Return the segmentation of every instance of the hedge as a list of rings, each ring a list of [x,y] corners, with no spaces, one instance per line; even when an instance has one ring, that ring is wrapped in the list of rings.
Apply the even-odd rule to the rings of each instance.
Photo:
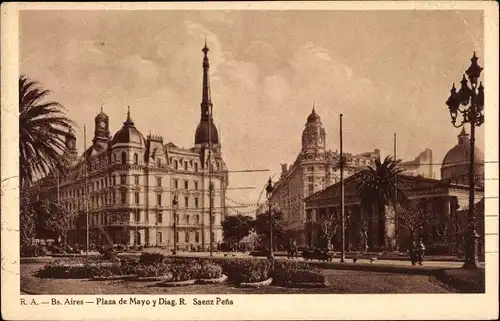
[[[153,253],[149,253],[145,252],[141,254],[139,260],[141,264],[149,265],[161,263],[164,261],[165,257],[162,253],[157,252]]]
[[[275,283],[280,284],[304,284],[308,283],[321,284],[325,284],[325,277],[320,273],[307,270],[293,269],[277,269],[275,271],[273,279]]]

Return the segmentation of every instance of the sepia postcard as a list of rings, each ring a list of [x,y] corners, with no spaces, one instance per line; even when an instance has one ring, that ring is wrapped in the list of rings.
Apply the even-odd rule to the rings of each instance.
[[[488,1],[296,1],[273,2],[59,3],[3,3],[1,9],[1,160],[2,318],[8,320],[287,320],[382,319],[467,320],[498,319],[498,78],[498,2]]]

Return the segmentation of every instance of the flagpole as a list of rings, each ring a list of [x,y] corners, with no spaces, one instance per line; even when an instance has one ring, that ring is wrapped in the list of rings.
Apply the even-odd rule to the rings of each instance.
[[[399,251],[399,239],[398,241],[399,235],[398,231],[399,227],[398,225],[397,206],[397,184],[398,178],[396,173],[395,179],[394,194],[394,208],[395,228],[395,243],[396,251]],[[396,133],[394,133],[394,161],[397,161],[397,142]]]
[[[86,253],[88,256],[89,252],[89,224],[88,203],[88,182],[87,161],[87,155],[86,134],[86,127],[84,124],[84,168],[85,172],[84,177],[85,177],[84,190],[84,208],[86,220]]]
[[[345,261],[345,209],[344,188],[343,171],[344,167],[343,150],[342,125],[342,119],[343,115],[340,113],[340,175],[341,197],[341,260],[340,260],[343,264]]]

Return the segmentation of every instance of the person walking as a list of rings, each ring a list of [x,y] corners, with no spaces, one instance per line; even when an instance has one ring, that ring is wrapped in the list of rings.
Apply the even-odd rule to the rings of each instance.
[[[411,245],[408,250],[409,252],[410,260],[412,264],[412,266],[415,266],[417,262],[417,246],[416,241],[413,241],[411,244]]]
[[[423,243],[422,239],[420,239],[417,249],[417,260],[419,265],[422,265],[424,255],[425,247]]]

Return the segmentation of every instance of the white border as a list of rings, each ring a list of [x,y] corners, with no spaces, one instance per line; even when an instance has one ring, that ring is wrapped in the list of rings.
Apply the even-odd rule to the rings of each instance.
[[[498,316],[498,217],[486,217],[486,275],[486,294],[465,295],[453,294],[398,295],[394,294],[370,295],[221,295],[234,301],[234,306],[198,307],[188,306],[145,308],[126,306],[77,306],[73,307],[29,306],[20,308],[19,252],[18,217],[19,208],[17,191],[18,179],[14,178],[2,182],[3,193],[1,206],[2,220],[2,317],[6,319],[43,320],[58,319],[75,320],[79,319],[94,320],[111,319],[186,320],[280,319],[372,319],[461,319],[465,320],[494,318]],[[498,103],[498,17],[498,3],[491,1],[438,1],[432,2],[406,1],[402,2],[298,2],[148,3],[3,3],[1,10],[1,53],[2,106],[1,121],[1,174],[2,180],[18,174],[18,121],[17,117],[18,77],[18,11],[23,9],[44,10],[64,9],[79,10],[100,10],[104,9],[125,10],[154,10],[158,9],[177,10],[328,10],[484,10],[485,36],[485,82],[487,90],[486,101],[486,147],[485,154],[487,160],[498,160]],[[498,196],[498,181],[488,180],[486,184],[486,196]],[[498,214],[498,199],[486,199],[485,212],[491,214]],[[498,178],[498,164],[486,165],[485,175]],[[130,297],[126,295],[114,296],[108,295],[103,297],[111,298]],[[67,296],[36,296],[40,299]],[[199,298],[206,297],[215,298],[215,295],[195,295]],[[71,296],[75,298],[90,298],[94,296]],[[184,295],[189,302],[194,295]],[[141,298],[158,296],[140,295]]]

